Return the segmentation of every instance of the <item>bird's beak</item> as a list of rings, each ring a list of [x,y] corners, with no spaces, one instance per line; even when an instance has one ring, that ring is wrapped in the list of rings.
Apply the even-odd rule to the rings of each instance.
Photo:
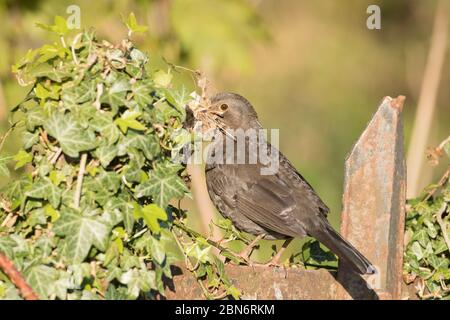
[[[223,118],[223,116],[225,112],[218,109],[216,108],[218,107],[212,107],[207,110],[210,114],[211,114],[218,117]]]

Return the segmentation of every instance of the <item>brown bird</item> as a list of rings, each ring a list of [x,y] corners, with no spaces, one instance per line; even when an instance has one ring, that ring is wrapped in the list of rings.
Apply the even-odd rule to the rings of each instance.
[[[274,155],[279,157],[279,169],[271,174],[262,174],[261,169],[268,166],[258,159],[255,164],[250,162],[251,154],[255,149],[250,147],[256,142],[247,138],[245,142],[245,163],[237,163],[237,151],[232,156],[233,163],[227,163],[217,160],[218,156],[222,151],[225,157],[231,147],[237,147],[237,136],[233,135],[233,130],[240,129],[246,130],[253,129],[258,130],[262,129],[253,106],[242,96],[232,93],[220,93],[211,98],[211,106],[208,110],[221,132],[213,141],[209,149],[205,171],[207,187],[211,200],[223,216],[230,219],[238,229],[251,234],[257,236],[242,254],[243,258],[250,253],[256,242],[263,238],[268,239],[286,239],[282,249],[272,260],[272,264],[277,264],[283,250],[293,238],[314,237],[331,250],[355,271],[361,274],[374,273],[375,269],[369,261],[354,247],[334,230],[326,218],[329,210],[311,186],[295,168],[284,155],[263,139],[256,141],[259,147],[264,146],[268,148],[266,155]],[[223,147],[224,139],[231,139],[232,143]]]

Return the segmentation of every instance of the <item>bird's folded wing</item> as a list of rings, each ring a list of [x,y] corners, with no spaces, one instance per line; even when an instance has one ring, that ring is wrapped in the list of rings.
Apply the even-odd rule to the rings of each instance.
[[[259,225],[265,228],[287,236],[298,237],[305,236],[306,232],[296,214],[297,204],[291,190],[281,181],[273,178],[262,178],[257,180],[253,183],[249,184],[247,188],[241,190],[237,193],[236,198],[235,207],[236,211],[242,214]]]

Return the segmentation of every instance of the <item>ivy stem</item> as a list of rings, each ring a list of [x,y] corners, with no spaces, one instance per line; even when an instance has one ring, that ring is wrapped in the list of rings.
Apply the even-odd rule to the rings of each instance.
[[[9,129],[0,137],[0,152],[1,150],[2,149],[7,138],[12,132],[18,124],[22,123],[23,121],[20,120],[11,125]]]
[[[58,147],[54,154],[50,158],[50,164],[53,165],[55,164],[62,152],[62,151],[61,147]]]
[[[61,34],[60,39],[61,43],[64,48],[67,48],[67,46],[64,38]]]
[[[186,267],[189,271],[193,273],[198,283],[204,294],[207,299],[211,299],[211,295],[207,288],[204,285],[202,281],[198,276],[195,270],[195,269],[197,269],[192,267],[192,263],[178,237],[172,229],[172,233],[177,244],[185,259],[185,263]],[[197,263],[198,265],[198,260]]]
[[[225,252],[231,255],[237,259],[241,262],[247,264],[247,262],[243,259],[231,251],[217,243],[210,239],[205,238],[204,236],[197,232],[187,227],[178,221],[174,220],[173,224],[191,236],[198,238],[200,237],[204,239],[209,244],[215,247],[221,251],[221,252]]]
[[[81,157],[80,164],[79,173],[78,171],[76,190],[74,197],[74,204],[75,208],[79,208],[81,193],[83,178],[85,171],[86,164],[87,158],[87,153],[83,153]]]
[[[72,57],[76,65],[77,64],[78,66],[79,62],[76,57],[75,46],[78,41],[79,41],[82,36],[82,33],[78,33],[80,34],[77,34],[72,43],[71,47]]]
[[[15,267],[11,260],[8,259],[6,255],[0,253],[0,268],[8,277],[11,281],[18,289],[22,297],[26,300],[40,300],[36,294],[26,281],[23,276]]]

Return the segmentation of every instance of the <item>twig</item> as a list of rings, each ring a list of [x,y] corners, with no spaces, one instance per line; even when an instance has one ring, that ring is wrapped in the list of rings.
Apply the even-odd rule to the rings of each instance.
[[[66,48],[67,48],[67,46],[65,40],[63,36],[60,36],[60,40],[63,47]]]
[[[96,99],[94,103],[94,105],[98,111],[99,110],[101,109],[101,104],[100,99],[103,93],[103,85],[102,83],[98,83],[96,87],[97,87]]]
[[[437,150],[441,152],[442,152],[442,149],[443,151],[445,145],[450,142],[450,136],[449,136],[444,140],[442,141],[436,149]]]
[[[442,231],[444,240],[446,244],[449,251],[450,253],[450,240],[448,236],[447,229],[447,227],[445,223],[442,218],[443,213],[446,211],[447,205],[445,202],[442,207],[436,215],[437,221]]]
[[[420,175],[423,164],[423,155],[425,151],[434,113],[439,85],[444,63],[446,49],[448,36],[448,26],[449,2],[446,0],[440,0],[436,9],[430,47],[428,55],[418,103],[407,160],[408,175],[407,178],[407,197],[411,198],[416,196],[420,189]]]
[[[14,265],[4,254],[0,253],[0,268],[8,277],[11,281],[18,289],[22,297],[26,300],[39,300],[38,296],[34,292],[33,290],[27,283],[20,272],[16,269]]]
[[[72,57],[76,65],[77,64],[78,66],[79,62],[76,57],[75,46],[77,42],[78,42],[82,35],[82,33],[78,33],[75,37],[72,43],[71,49],[72,55]]]
[[[181,223],[175,220],[174,219],[173,224],[176,226],[181,229],[188,234],[196,238],[200,237],[204,239],[209,244],[216,248],[221,252],[223,252],[227,253],[231,255],[241,262],[248,264],[245,260],[238,256],[234,253],[226,248],[220,245],[214,241],[210,239],[205,238],[204,236],[197,232],[187,227]]]
[[[81,193],[83,178],[85,170],[87,158],[87,153],[83,153],[81,157],[80,166],[78,174],[77,179],[76,191],[74,195],[74,204],[75,208],[79,208]]]
[[[62,152],[62,150],[59,146],[53,156],[51,156],[50,160],[50,164],[53,165],[54,165],[61,154]]]
[[[426,154],[428,159],[431,165],[435,165],[439,164],[439,158],[443,156],[444,152],[444,148],[447,143],[450,143],[450,136],[447,137],[447,138],[440,143],[437,147],[433,148],[428,148]]]
[[[178,237],[172,229],[172,233],[177,244],[179,248],[183,254],[185,259],[185,262],[187,269],[191,271],[194,275],[206,298],[210,299],[211,295],[207,289],[204,285],[202,281],[197,275],[196,271],[195,270],[192,266],[192,264],[184,249],[184,248],[180,241]]]
[[[439,181],[438,184],[429,191],[423,200],[423,201],[427,201],[434,193],[446,183],[450,176],[450,166],[449,166],[444,174]]]
[[[11,126],[0,138],[0,151],[1,151],[7,138],[19,123],[23,121],[18,121],[11,125]]]

